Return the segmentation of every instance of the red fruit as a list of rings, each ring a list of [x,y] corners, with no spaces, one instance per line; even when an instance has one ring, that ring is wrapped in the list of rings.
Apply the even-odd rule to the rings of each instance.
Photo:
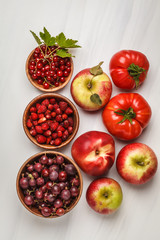
[[[36,136],[37,132],[36,132],[35,128],[33,128],[30,130],[30,134],[33,136]]]
[[[57,131],[58,138],[59,136],[61,138],[63,134],[62,131]]]
[[[55,145],[57,146],[61,144],[62,143],[62,139],[60,138],[56,138],[54,142]]]
[[[62,114],[62,119],[66,120],[68,117],[68,115],[66,114]]]
[[[58,122],[62,122],[62,115],[57,115],[56,118],[57,123]]]
[[[35,129],[37,133],[42,134],[43,132],[42,127],[38,125],[34,127],[36,128]]]
[[[59,208],[56,210],[56,214],[59,216],[60,216],[64,215],[65,211],[63,208]]]
[[[38,121],[36,120],[34,121],[33,122],[34,127],[35,126],[38,125]]]
[[[51,142],[52,138],[50,135],[48,138],[47,136],[46,144],[49,144]]]
[[[52,98],[49,100],[51,104],[55,104],[56,100],[53,98]]]
[[[64,135],[68,136],[69,134],[68,130],[65,130],[64,133]]]
[[[46,119],[51,119],[52,118],[51,113],[50,115],[49,113],[45,115]]]
[[[67,140],[68,136],[68,135],[63,134],[62,139],[63,141]]]
[[[37,120],[38,118],[38,117],[37,113],[33,112],[32,111],[31,116],[32,120]]]
[[[37,135],[36,138],[37,142],[41,144],[45,143],[46,141],[46,137],[42,135]]]
[[[47,112],[46,111],[47,109],[45,105],[41,105],[38,107],[38,111],[36,112],[41,113]]]
[[[30,128],[33,126],[33,125],[30,119],[28,119],[27,122],[27,127]]]
[[[65,111],[66,114],[69,115],[73,113],[73,111],[69,106]]]
[[[50,124],[50,129],[53,131],[55,131],[57,128],[59,124],[57,123],[59,122],[55,122]]]
[[[56,109],[60,107],[59,106],[56,102],[53,106],[55,110]]]
[[[44,115],[45,114],[41,113],[37,115],[39,116],[38,117],[39,119],[44,117]]]
[[[30,112],[36,112],[37,111],[36,107],[31,107],[30,110]]]
[[[69,124],[68,120],[66,120],[63,122],[63,126],[66,128],[70,127],[69,126]]]
[[[62,114],[62,112],[60,108],[58,108],[55,110],[56,114],[60,115],[58,114]]]
[[[42,123],[46,122],[47,119],[44,117],[43,117],[39,119],[38,122],[38,123]]]
[[[56,112],[52,112],[51,115],[53,118],[56,116]]]
[[[42,126],[42,130],[48,130],[49,128],[49,127],[48,123],[42,123],[41,128]]]
[[[63,126],[59,125],[57,128],[57,131],[63,131],[61,132],[65,131],[65,128]]]
[[[44,133],[45,136],[48,137],[53,133],[49,130],[46,130]]]
[[[45,167],[42,171],[42,173],[41,173],[43,177],[48,177],[49,175],[49,170],[46,168]]]
[[[49,100],[48,99],[44,99],[41,104],[47,106],[49,105]]]
[[[73,127],[69,126],[68,129],[69,134],[71,134],[73,131]]]
[[[71,117],[68,118],[69,125],[73,127],[74,123],[73,118]]]
[[[50,141],[50,145],[54,145],[54,140],[53,139]]]
[[[52,138],[55,139],[57,138],[58,134],[56,133],[52,133]]]
[[[67,109],[68,105],[66,102],[62,101],[60,101],[59,104],[60,109],[63,111],[65,111]]]
[[[37,102],[36,106],[37,111],[41,105],[38,103]]]
[[[54,108],[55,107],[51,104],[50,105],[49,103],[48,108],[51,112]]]

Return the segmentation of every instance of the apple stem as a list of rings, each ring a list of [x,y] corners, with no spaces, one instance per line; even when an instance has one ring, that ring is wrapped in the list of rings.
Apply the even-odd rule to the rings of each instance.
[[[99,155],[99,150],[96,150],[95,153],[97,155]]]
[[[104,197],[108,198],[108,193],[106,191],[104,194]]]
[[[90,89],[92,88],[92,86],[91,81],[90,81],[87,86],[89,90]]]

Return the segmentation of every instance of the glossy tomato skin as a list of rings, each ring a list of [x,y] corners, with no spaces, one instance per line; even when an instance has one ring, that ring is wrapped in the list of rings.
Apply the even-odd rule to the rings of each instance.
[[[130,90],[135,88],[136,87],[136,83],[133,77],[133,76],[130,75],[128,69],[131,64],[134,64],[144,69],[144,72],[141,73],[139,77],[139,81],[138,85],[141,85],[144,81],[147,75],[147,74],[149,67],[149,62],[146,56],[142,53],[137,51],[131,50],[122,50],[113,55],[113,56],[111,59],[109,67],[110,71],[110,74],[113,81],[116,86],[122,89]]]
[[[116,137],[122,140],[131,140],[136,138],[141,135],[141,134],[143,130],[148,124],[150,120],[151,116],[151,109],[149,105],[145,99],[139,94],[135,93],[120,93],[112,98],[106,106],[102,114],[102,116],[104,124],[109,132]],[[135,114],[135,117],[131,119],[131,123],[127,118],[124,122],[120,123],[124,117],[124,116],[119,115],[114,111],[119,111],[119,109],[126,110],[130,109],[128,108],[132,108]]]

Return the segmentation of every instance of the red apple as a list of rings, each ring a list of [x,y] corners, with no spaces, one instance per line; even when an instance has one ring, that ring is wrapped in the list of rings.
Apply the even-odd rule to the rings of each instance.
[[[72,156],[75,161],[84,172],[90,175],[95,176],[99,176],[105,174],[112,166],[114,162],[115,156],[115,144],[113,138],[108,134],[104,132],[96,131],[90,131],[83,134],[76,139],[72,146],[71,152]]]
[[[109,178],[99,178],[101,179],[94,180],[89,186],[86,193],[86,199],[90,207],[95,211],[101,214],[110,214],[116,211],[120,206],[122,201],[123,195],[121,187],[118,182],[113,179]]]
[[[138,184],[143,184],[150,180],[154,175],[156,172],[158,163],[156,155],[150,147],[144,144],[140,143],[131,143],[133,144],[129,144],[122,148],[117,157],[116,166],[117,166],[117,170],[120,176],[126,181],[130,183],[140,185]]]
[[[96,76],[96,71],[91,72],[94,67],[92,68],[88,68],[81,71],[75,76],[71,84],[71,94],[73,98],[77,105],[78,105],[82,108],[87,111],[95,111],[100,109],[104,107],[108,102],[111,96],[112,90],[112,86],[110,78],[108,77],[106,73],[104,73],[100,66],[102,63],[99,64],[99,65],[95,67],[98,71]],[[99,67],[101,70],[99,73]]]

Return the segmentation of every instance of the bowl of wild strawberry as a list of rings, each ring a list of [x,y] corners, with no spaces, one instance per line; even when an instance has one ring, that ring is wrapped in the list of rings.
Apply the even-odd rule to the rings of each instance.
[[[33,143],[42,148],[47,149],[53,150],[64,146],[68,144],[75,136],[78,130],[79,126],[79,115],[77,110],[74,104],[67,98],[62,95],[54,93],[46,93],[38,96],[33,99],[27,106],[24,112],[23,117],[23,127],[25,132],[27,136]]]
[[[65,214],[72,210],[78,202],[81,196],[83,186],[82,177],[79,169],[72,159],[61,153],[53,151],[47,151],[36,154],[28,159],[21,167],[17,175],[16,185],[18,197],[25,208],[35,215],[42,217],[56,218]]]
[[[63,32],[61,33],[53,38],[44,26],[43,32],[40,32],[38,37],[34,32],[31,31],[32,34],[38,44],[38,45],[29,55],[26,62],[26,73],[28,78],[32,85],[42,91],[47,92],[53,92],[58,90],[66,86],[66,84],[70,81],[73,71],[73,63],[72,59],[73,55],[67,50],[70,48],[74,48],[81,47],[75,43],[79,42],[77,40],[67,39]]]

